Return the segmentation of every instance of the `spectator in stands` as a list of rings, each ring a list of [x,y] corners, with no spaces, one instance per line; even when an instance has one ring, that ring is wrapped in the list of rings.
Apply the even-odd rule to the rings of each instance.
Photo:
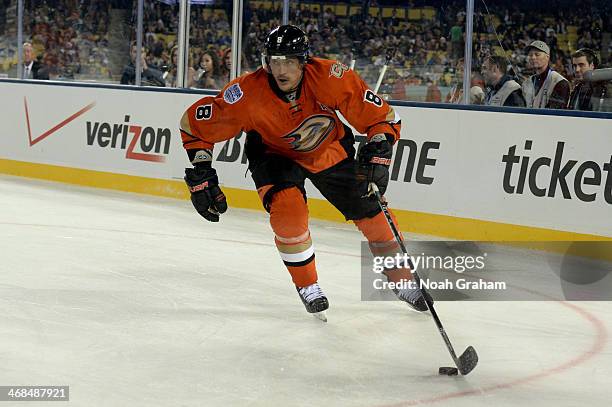
[[[223,51],[220,63],[221,81],[222,85],[224,85],[230,81],[230,76],[232,64],[232,52],[231,48],[228,48]],[[247,54],[246,56],[243,50],[241,54],[240,75],[254,71],[259,68],[260,64],[260,56],[259,51],[254,51],[258,54],[254,55],[251,55],[251,59],[255,61],[251,65],[247,59]]]
[[[456,23],[450,30],[451,57],[454,61],[462,57],[464,53],[464,45],[463,22],[463,17],[458,18]]]
[[[485,105],[515,107],[526,107],[525,99],[522,94],[521,87],[511,76],[506,73],[506,69],[507,63],[504,57],[498,56],[488,56],[483,62],[481,70],[486,87],[486,93],[484,103]]]
[[[574,87],[571,93],[568,108],[574,110],[592,111],[600,109],[594,109],[594,103],[599,106],[599,100],[602,99],[602,94],[605,98],[607,88],[604,83],[584,81],[584,76],[586,72],[597,69],[598,65],[598,58],[594,51],[588,48],[584,48],[577,51],[572,54],[572,65],[574,73]]]
[[[221,74],[221,67],[217,56],[214,51],[204,51],[200,56],[196,67],[195,80],[195,87],[206,89],[220,89],[224,83]]]
[[[568,80],[550,67],[550,48],[545,42],[537,40],[532,42],[527,48],[528,60],[529,66],[534,70],[535,74],[526,79],[522,86],[522,92],[528,107],[539,108],[562,109],[567,108],[570,94],[570,86]]]
[[[431,79],[427,79],[427,88],[425,101],[427,102],[431,102],[440,103],[441,101],[441,92],[436,82]]]
[[[26,79],[49,80],[49,73],[47,68],[39,61],[35,57],[35,53],[32,44],[26,41],[23,45],[23,69],[22,78]]]
[[[173,46],[170,51],[170,61],[167,66],[167,71],[162,74],[165,80],[165,87],[177,87],[177,71],[178,65],[177,67],[178,55],[178,46]]]
[[[178,46],[174,46],[171,50],[170,55],[170,63],[167,68],[167,70],[163,75],[165,82],[165,87],[178,87],[177,80],[178,58]],[[187,70],[187,74],[186,87],[190,88],[195,86],[196,70],[190,66]]]
[[[228,83],[230,79],[231,68],[232,64],[232,52],[231,48],[227,48],[222,54],[221,67],[221,73],[224,79],[224,83]]]
[[[391,94],[391,99],[398,100],[407,100],[406,89],[406,84],[404,79],[401,74],[397,73],[395,80],[392,81]]]
[[[460,58],[456,63],[455,72],[455,81],[452,85],[450,92],[446,96],[445,102],[449,103],[462,104],[463,102],[463,86],[464,64],[464,59]],[[470,92],[469,104],[482,104],[484,101],[484,82],[478,73],[473,72],[471,76],[471,80],[469,94]]]
[[[146,60],[146,49],[142,47],[141,54],[141,82],[143,86],[152,86],[165,87],[166,84],[161,71],[155,67],[149,65]],[[124,68],[121,79],[121,84],[135,85],[136,74],[135,63],[137,55],[137,47],[135,43],[133,43],[130,50],[131,62]]]

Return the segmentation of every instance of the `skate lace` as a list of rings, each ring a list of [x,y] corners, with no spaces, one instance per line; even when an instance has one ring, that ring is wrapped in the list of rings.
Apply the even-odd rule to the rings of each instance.
[[[301,288],[299,290],[300,295],[304,298],[306,302],[310,303],[316,299],[319,298],[324,297],[324,295],[321,289],[317,283],[316,283],[309,286]]]

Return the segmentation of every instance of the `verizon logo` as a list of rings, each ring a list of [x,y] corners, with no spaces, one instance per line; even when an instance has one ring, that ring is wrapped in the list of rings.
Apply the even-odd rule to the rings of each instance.
[[[123,123],[91,122],[86,122],[87,128],[87,144],[91,146],[95,143],[100,147],[126,150],[126,159],[130,159],[154,162],[165,162],[165,157],[169,152],[171,137],[171,131],[167,128],[154,128],[149,126],[145,127],[129,123],[131,116],[125,115]]]
[[[29,145],[31,147],[47,138],[70,123],[80,116],[91,110],[96,104],[93,102],[85,106],[81,109],[73,114],[43,133],[36,137],[33,137],[30,120],[30,116],[27,99],[28,98],[24,97],[24,108],[25,112],[28,135]]]

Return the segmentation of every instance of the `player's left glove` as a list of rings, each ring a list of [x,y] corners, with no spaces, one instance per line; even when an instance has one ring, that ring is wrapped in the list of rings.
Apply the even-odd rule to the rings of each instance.
[[[358,157],[361,172],[367,179],[368,185],[372,182],[376,184],[381,194],[385,193],[389,180],[389,168],[391,163],[392,153],[392,145],[384,134],[378,134],[371,138],[369,142],[363,146],[359,152]]]

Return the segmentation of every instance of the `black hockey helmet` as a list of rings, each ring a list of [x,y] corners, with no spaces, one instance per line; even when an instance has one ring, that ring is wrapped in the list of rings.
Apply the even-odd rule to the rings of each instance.
[[[309,41],[305,32],[296,26],[292,25],[281,25],[270,32],[264,43],[264,48],[262,58],[262,64],[266,69],[271,56],[284,57],[298,57],[302,63],[307,62],[309,51]]]

